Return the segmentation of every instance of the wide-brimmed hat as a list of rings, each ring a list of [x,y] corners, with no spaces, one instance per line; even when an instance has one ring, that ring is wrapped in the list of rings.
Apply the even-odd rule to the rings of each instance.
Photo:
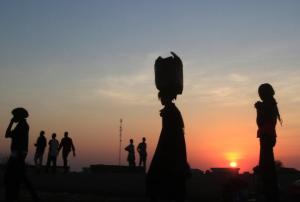
[[[13,109],[11,113],[12,113],[14,117],[27,118],[29,115],[28,111],[25,109],[21,107]]]

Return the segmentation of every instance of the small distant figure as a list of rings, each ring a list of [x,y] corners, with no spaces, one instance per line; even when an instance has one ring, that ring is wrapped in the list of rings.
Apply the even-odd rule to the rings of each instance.
[[[139,154],[140,158],[139,163],[140,168],[142,166],[146,169],[147,153],[147,149],[146,138],[144,137],[143,136],[142,140],[141,144],[140,142],[137,148],[137,150]]]
[[[258,127],[257,136],[260,140],[260,147],[259,168],[259,172],[261,176],[263,188],[263,192],[266,202],[277,202],[279,199],[279,194],[278,187],[277,176],[274,158],[273,148],[275,145],[277,136],[276,132],[276,128],[277,118],[282,124],[282,122],[275,98],[274,99],[275,92],[273,88],[270,84],[266,83],[259,86],[258,91],[259,96],[262,100],[255,103],[255,107],[257,112],[257,116],[256,120]]]
[[[68,163],[68,156],[71,151],[73,152],[73,156],[75,157],[76,156],[75,152],[75,148],[72,139],[68,136],[68,132],[65,132],[64,134],[64,138],[62,138],[61,142],[58,149],[58,153],[62,148],[62,155],[63,161],[64,171],[66,174],[69,170]]]
[[[45,132],[42,130],[40,133],[40,135],[37,140],[35,144],[34,145],[36,148],[36,150],[34,158],[35,165],[37,169],[38,172],[40,172],[41,166],[42,166],[44,153],[47,143],[46,137],[45,136]]]
[[[5,195],[5,202],[11,202],[20,201],[19,196],[20,188],[20,184],[23,182],[29,191],[32,197],[35,202],[40,201],[31,183],[27,177],[25,169],[26,168],[25,161],[28,151],[29,130],[29,126],[26,119],[29,115],[26,109],[22,108],[17,108],[12,111],[13,117],[10,122],[5,134],[5,138],[11,138],[11,153],[8,161],[6,166],[6,170],[4,175]],[[16,125],[14,129],[12,128],[15,123]]]
[[[135,149],[133,143],[133,139],[130,139],[130,143],[125,149],[128,153],[127,162],[128,160],[129,166],[130,167],[134,167],[136,166],[135,159]]]
[[[52,172],[55,173],[56,173],[56,169],[57,165],[56,166],[57,161],[57,157],[58,153],[59,142],[56,138],[56,133],[53,133],[52,135],[52,139],[50,140],[48,144],[49,146],[48,156],[46,168],[46,171],[47,173],[50,167],[52,162]]]

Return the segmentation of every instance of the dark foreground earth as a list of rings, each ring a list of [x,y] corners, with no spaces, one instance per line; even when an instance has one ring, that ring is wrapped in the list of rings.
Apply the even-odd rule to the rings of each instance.
[[[52,174],[52,173],[43,173],[28,172],[28,177],[34,185],[42,201],[47,202],[96,202],[122,202],[138,202],[149,201],[145,196],[145,174],[141,173],[83,173],[85,172],[63,174],[63,173]],[[197,180],[196,176],[190,180],[189,179],[188,188],[191,194],[189,194],[190,201],[199,201],[199,199],[205,199],[205,201],[219,201],[216,192],[219,188],[212,184],[201,180]],[[21,196],[22,202],[32,201],[28,192],[24,186],[22,186]],[[3,172],[2,170],[0,173],[0,182],[2,182],[0,188],[0,201],[4,201]],[[205,189],[200,188],[205,186]]]
[[[66,174],[60,173],[55,174],[49,173],[38,173],[31,171],[33,172],[28,172],[28,176],[35,187],[39,195],[43,202],[125,202],[146,202],[150,201],[145,196],[145,174],[141,173],[111,173],[107,172],[103,173],[94,173],[88,172],[70,173]],[[188,202],[197,202],[201,201],[206,202],[221,202],[223,193],[224,185],[228,179],[220,176],[208,175],[194,173],[187,183],[188,195]],[[244,190],[248,196],[246,201],[256,201],[253,196],[254,191],[252,175],[241,175],[244,181],[248,183],[247,189]],[[32,201],[28,191],[22,186],[21,196],[22,202],[27,202]],[[285,184],[282,188],[282,201],[287,202],[294,201],[286,197],[285,187],[294,179],[289,179],[284,182]],[[4,201],[3,178],[3,171],[0,171],[0,201]]]

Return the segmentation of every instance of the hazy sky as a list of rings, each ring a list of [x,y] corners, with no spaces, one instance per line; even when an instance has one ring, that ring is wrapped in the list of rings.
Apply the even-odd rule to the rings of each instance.
[[[33,144],[42,128],[49,139],[52,132],[57,132],[60,139],[66,129],[76,144],[78,156],[71,159],[71,165],[77,169],[92,163],[116,164],[118,159],[118,135],[119,119],[124,118],[123,150],[131,137],[135,140],[136,146],[144,135],[148,140],[150,161],[161,130],[160,106],[154,82],[153,63],[159,55],[168,56],[170,51],[174,51],[182,58],[184,65],[184,91],[176,102],[182,113],[184,119],[189,162],[194,167],[202,169],[219,166],[228,166],[230,161],[236,161],[243,170],[248,170],[255,166],[258,160],[259,145],[256,136],[255,111],[253,104],[258,100],[257,89],[260,83],[269,82],[274,86],[279,107],[284,122],[283,127],[278,126],[278,143],[275,150],[277,159],[282,160],[285,165],[300,168],[300,33],[300,1],[294,0],[277,1],[271,0],[232,1],[228,0],[186,1],[116,1],[112,0],[102,1],[57,0],[45,1],[11,1],[5,0],[0,2],[0,130],[3,135],[11,117],[10,112],[14,107],[23,106],[30,111],[30,155],[27,160],[32,163]],[[8,154],[10,141],[3,138],[0,141],[0,151],[3,157]],[[126,154],[124,150],[121,163],[126,164]]]

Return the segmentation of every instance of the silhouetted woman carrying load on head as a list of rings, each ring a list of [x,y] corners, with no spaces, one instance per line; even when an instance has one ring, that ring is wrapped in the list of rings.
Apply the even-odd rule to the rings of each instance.
[[[26,119],[29,115],[27,111],[23,108],[17,108],[12,111],[13,117],[10,122],[5,135],[6,138],[11,138],[11,153],[9,159],[7,163],[6,168],[4,179],[5,187],[5,198],[6,202],[10,202],[19,201],[20,184],[24,183],[32,196],[35,202],[39,201],[35,191],[32,186],[32,185],[26,175],[25,166],[25,159],[28,152],[29,126]],[[14,124],[16,125],[14,129],[12,129]]]
[[[274,97],[275,93],[273,88],[270,84],[266,83],[259,86],[258,93],[262,101],[255,102],[255,107],[257,111],[257,117],[256,121],[258,126],[257,136],[260,140],[260,147],[259,170],[263,185],[263,193],[267,202],[278,202],[278,190],[277,177],[274,158],[273,148],[276,143],[276,127],[277,119],[282,123],[276,101]]]
[[[182,63],[179,57],[172,52],[173,57],[163,59],[160,57],[155,61],[156,85],[159,90],[158,96],[164,108],[160,111],[160,115],[162,118],[162,128],[157,147],[148,171],[146,183],[147,194],[151,199],[151,201],[156,201],[159,199],[166,199],[178,202],[183,202],[186,197],[186,178],[189,168],[187,161],[185,140],[184,135],[184,123],[180,112],[173,102],[176,98],[177,94],[182,94]]]

